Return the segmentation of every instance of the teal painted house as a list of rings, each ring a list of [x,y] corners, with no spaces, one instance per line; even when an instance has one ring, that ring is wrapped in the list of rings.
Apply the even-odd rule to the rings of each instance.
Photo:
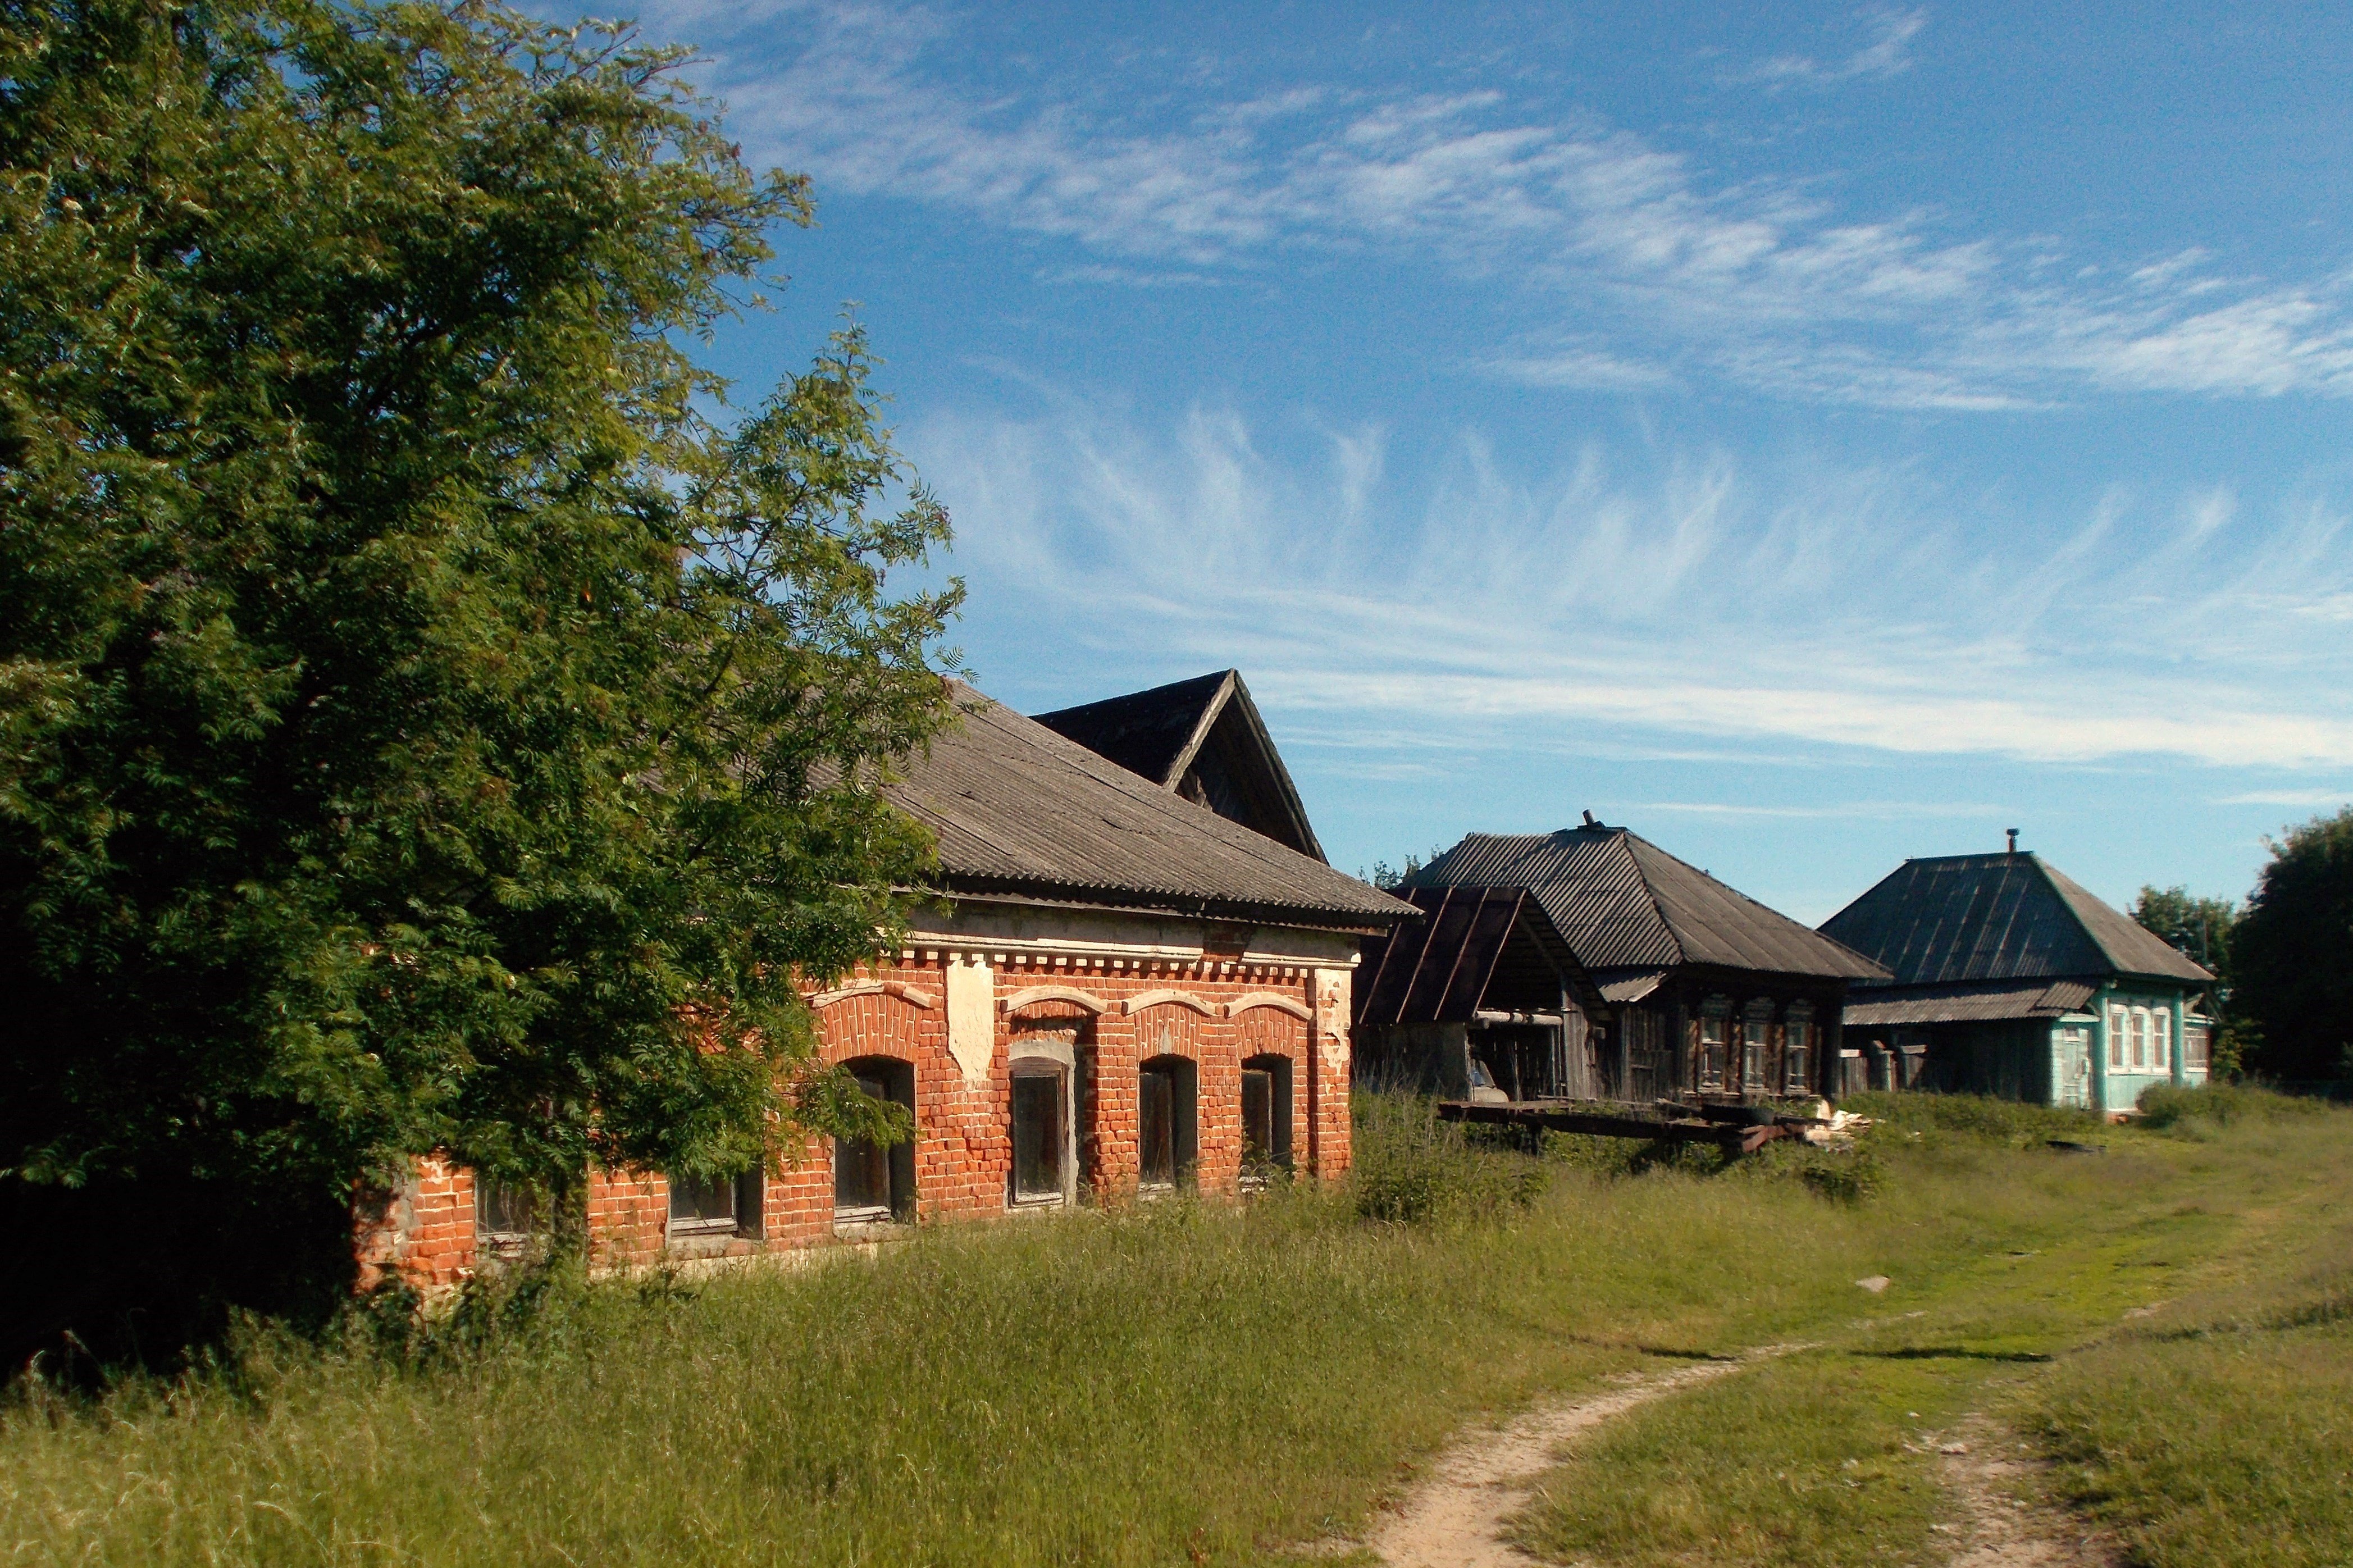
[[[2129,1110],[2151,1084],[2202,1084],[2208,1076],[2212,1025],[2211,973],[2030,852],[1911,859],[1821,926],[1822,933],[1884,965],[1892,981],[1853,983],[1844,1014],[1845,1045],[1874,1085],[1942,1089],[2109,1111]]]

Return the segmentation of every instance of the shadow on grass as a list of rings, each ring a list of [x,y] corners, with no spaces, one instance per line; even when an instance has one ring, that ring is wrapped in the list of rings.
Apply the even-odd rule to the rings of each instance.
[[[1949,1346],[1917,1346],[1888,1350],[1857,1351],[1849,1352],[1859,1357],[1894,1361],[1963,1360],[2000,1363],[2045,1363],[2052,1362],[2054,1357],[2043,1352],[1988,1351]]]

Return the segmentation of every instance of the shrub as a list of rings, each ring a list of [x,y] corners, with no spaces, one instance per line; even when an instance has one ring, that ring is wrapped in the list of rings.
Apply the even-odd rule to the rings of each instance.
[[[2076,1141],[2102,1130],[2104,1120],[2094,1111],[2034,1105],[1973,1095],[1914,1090],[1895,1093],[1873,1093],[1852,1096],[1841,1101],[1842,1108],[1895,1131],[1950,1134],[2006,1143],[2017,1147],[2036,1147],[2052,1139]]]
[[[2323,1102],[2282,1094],[2261,1087],[2221,1084],[2194,1087],[2152,1086],[2140,1096],[2137,1103],[2144,1126],[2153,1129],[2179,1129],[2196,1120],[2225,1125],[2236,1120],[2264,1119],[2316,1114],[2324,1109]]]
[[[1356,1096],[1353,1109],[1355,1148],[1350,1181],[1357,1213],[1367,1218],[1389,1224],[1413,1224],[1445,1218],[1491,1217],[1526,1206],[1544,1190],[1547,1177],[1542,1161],[1469,1137],[1461,1125],[1440,1121],[1432,1100],[1403,1094],[1368,1093]]]

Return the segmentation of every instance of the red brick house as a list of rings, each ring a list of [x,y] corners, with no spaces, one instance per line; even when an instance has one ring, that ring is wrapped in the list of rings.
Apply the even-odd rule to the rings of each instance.
[[[587,1205],[593,1258],[605,1267],[782,1251],[841,1238],[868,1238],[911,1221],[1043,1210],[1187,1186],[1215,1194],[1239,1194],[1278,1167],[1331,1176],[1348,1167],[1351,984],[1360,941],[1417,913],[1409,906],[967,690],[966,713],[890,794],[938,836],[943,905],[918,912],[906,943],[828,990],[811,992],[824,1058],[913,1111],[915,1140],[892,1150],[814,1138],[776,1168],[721,1184],[675,1184],[658,1172],[592,1172]],[[427,1161],[362,1238],[365,1271],[430,1287],[453,1283],[526,1237],[533,1217],[464,1170]]]

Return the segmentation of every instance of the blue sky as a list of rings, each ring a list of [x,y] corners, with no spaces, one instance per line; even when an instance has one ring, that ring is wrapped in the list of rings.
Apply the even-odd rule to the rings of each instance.
[[[1259,696],[1335,862],[1350,870],[1482,831],[1546,830],[1593,809],[1809,921],[1824,918],[1907,856],[1999,848],[2003,827],[2119,903],[2145,881],[2242,895],[2280,826],[2353,798],[2353,15],[2322,7],[1382,6],[670,5],[646,13],[649,32],[693,43],[749,158],[814,176],[821,226],[782,236],[782,309],[733,325],[715,351],[748,398],[797,366],[849,300],[881,353],[901,442],[953,512],[971,602],[957,639],[987,691],[1033,712],[1235,664]]]

